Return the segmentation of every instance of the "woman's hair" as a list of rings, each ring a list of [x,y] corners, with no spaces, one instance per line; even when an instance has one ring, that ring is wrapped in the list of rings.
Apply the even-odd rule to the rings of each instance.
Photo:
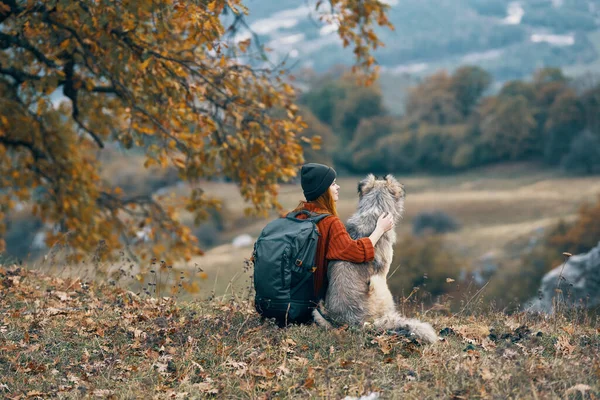
[[[301,201],[294,211],[297,211],[303,209],[306,203],[312,203],[318,206],[322,209],[327,211],[329,214],[333,215],[338,216],[335,201],[329,189],[329,187],[325,192],[316,199],[312,201],[308,202],[305,201]]]

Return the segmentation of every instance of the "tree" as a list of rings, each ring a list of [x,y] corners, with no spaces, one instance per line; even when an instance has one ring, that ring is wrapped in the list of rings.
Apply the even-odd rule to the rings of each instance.
[[[544,157],[547,163],[554,165],[558,165],[567,152],[574,137],[584,128],[585,120],[581,105],[574,90],[568,89],[558,96],[552,104],[548,111],[548,117],[545,122],[544,131]]]
[[[481,113],[481,122],[480,126],[482,142],[492,150],[496,160],[514,160],[521,159],[525,156],[535,152],[538,145],[535,139],[535,134],[536,122],[529,106],[528,102],[525,97],[519,96],[511,97],[504,99],[497,99],[493,102],[487,102]]]
[[[444,71],[435,74],[425,79],[422,83],[411,90],[408,97],[406,109],[406,117],[412,121],[425,122],[439,125],[459,123],[463,120],[462,107],[458,101],[452,87],[453,81],[451,77]]]
[[[594,132],[600,133],[600,83],[594,87],[587,90],[581,95],[580,100],[584,111],[586,123],[587,128]]]
[[[533,81],[535,85],[543,85],[549,83],[566,83],[567,79],[560,68],[548,67],[539,69],[535,72],[533,77]]]
[[[347,77],[343,79],[343,84],[349,87],[343,99],[336,103],[332,124],[333,128],[341,139],[341,145],[345,145],[351,142],[355,134],[355,131],[362,119],[365,119],[385,115],[387,112],[383,104],[383,100],[381,92],[378,86],[374,85],[367,87],[359,87]]]
[[[337,152],[336,164],[345,167],[354,172],[374,171],[379,172],[382,170],[382,157],[376,149],[375,145],[379,139],[383,138],[389,135],[394,131],[401,128],[400,121],[391,116],[378,116],[372,118],[362,119],[356,129],[351,142],[345,146],[341,146]]]
[[[473,66],[465,66],[456,70],[452,76],[452,81],[451,85],[452,89],[455,93],[456,98],[460,106],[463,116],[468,116],[475,105],[492,82],[492,77],[488,72],[479,67]]]
[[[600,173],[600,135],[594,134],[590,131],[584,130],[572,141],[569,153],[563,158],[563,165],[566,170],[575,173],[592,174],[596,174]]]
[[[524,97],[530,103],[534,103],[536,95],[534,87],[529,83],[523,81],[517,80],[506,82],[501,89],[498,95],[499,98],[515,97],[520,95]]]
[[[313,114],[321,121],[326,124],[332,126],[337,103],[341,101],[346,95],[348,88],[343,86],[340,82],[330,80],[320,86],[314,87],[301,97],[301,102],[308,107]],[[318,82],[319,84],[323,82]]]
[[[202,177],[222,176],[237,182],[244,199],[252,203],[252,211],[264,213],[277,205],[277,184],[294,176],[303,159],[298,137],[305,124],[299,116],[293,87],[286,82],[284,68],[264,61],[264,50],[247,40],[235,43],[234,36],[247,10],[239,0],[191,1],[142,0],[136,1],[0,0],[0,205],[0,222],[4,220],[17,201],[32,202],[32,212],[57,230],[49,232],[47,242],[51,245],[60,235],[81,254],[91,250],[102,240],[111,250],[129,242],[140,228],[148,229],[154,246],[142,255],[181,257],[188,259],[199,251],[190,229],[177,221],[178,206],[150,196],[129,196],[119,188],[112,188],[99,179],[97,154],[108,142],[116,142],[126,148],[142,148],[146,154],[146,165],[176,166],[180,177],[195,186],[183,205],[199,221],[207,216],[207,207],[219,205],[198,184]],[[353,46],[356,59],[355,69],[370,84],[378,72],[370,51],[381,45],[373,25],[390,26],[386,16],[387,7],[375,0],[360,1],[332,0],[317,7],[323,18],[337,24],[344,46]],[[235,15],[231,26],[224,26],[223,14]],[[0,251],[4,246],[4,226],[0,228]]]

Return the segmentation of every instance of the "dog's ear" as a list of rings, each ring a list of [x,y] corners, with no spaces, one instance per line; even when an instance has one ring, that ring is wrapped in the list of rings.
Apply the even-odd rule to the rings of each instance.
[[[376,178],[373,174],[369,174],[366,178],[360,181],[358,185],[358,191],[359,197],[361,197],[365,194],[369,192],[374,186],[376,179]]]
[[[399,182],[394,176],[390,174],[386,174],[385,178],[386,184],[387,186],[394,196],[394,197],[398,198],[405,197],[406,193],[405,190],[404,185]]]

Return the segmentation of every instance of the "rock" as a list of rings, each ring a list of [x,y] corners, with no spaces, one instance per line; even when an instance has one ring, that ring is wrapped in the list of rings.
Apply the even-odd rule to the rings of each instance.
[[[253,245],[254,241],[252,237],[248,234],[243,234],[238,236],[233,239],[232,244],[233,246],[238,248],[243,247],[248,247]]]
[[[549,272],[543,277],[539,292],[538,298],[531,300],[526,309],[530,311],[534,311],[550,313],[553,311],[553,299],[556,295],[557,284],[560,277],[560,283],[558,286],[561,305],[592,308],[600,305],[600,241],[597,246],[592,249],[587,253],[571,256],[564,266],[562,264]]]

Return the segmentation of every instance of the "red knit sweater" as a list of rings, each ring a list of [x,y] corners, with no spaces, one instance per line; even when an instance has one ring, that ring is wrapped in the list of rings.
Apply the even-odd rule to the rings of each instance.
[[[373,245],[370,239],[367,237],[354,240],[350,237],[342,221],[337,216],[330,216],[323,219],[316,224],[320,234],[317,245],[316,260],[316,267],[314,279],[314,284],[315,292],[318,298],[324,298],[327,287],[327,266],[329,261],[336,260],[348,261],[358,263],[371,262],[374,258],[375,254]],[[316,205],[312,203],[305,203],[304,208],[308,211],[319,213],[327,213],[327,211],[320,208]],[[302,214],[297,218],[306,218],[306,215]]]

